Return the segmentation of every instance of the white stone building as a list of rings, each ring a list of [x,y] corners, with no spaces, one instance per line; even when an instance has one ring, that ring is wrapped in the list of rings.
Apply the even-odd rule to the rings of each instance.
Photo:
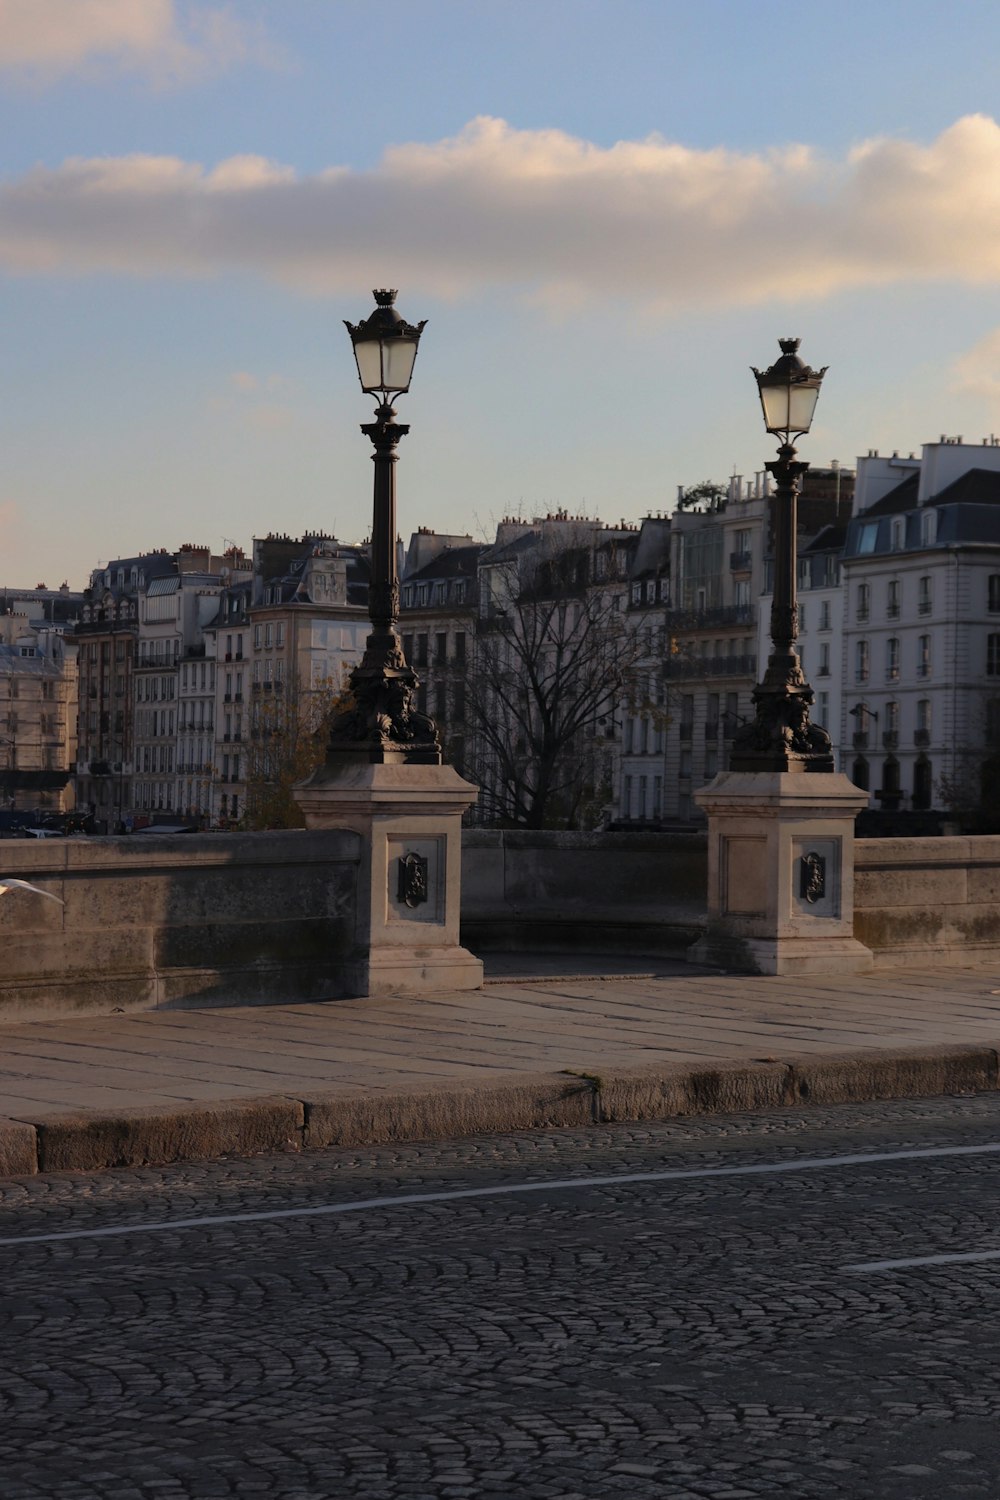
[[[848,531],[842,566],[846,601],[842,669],[843,695],[841,735],[852,751],[843,768],[870,793],[873,804],[887,810],[945,808],[955,799],[948,790],[977,780],[979,765],[1000,736],[1000,446],[995,439],[978,446],[946,438],[923,447],[921,460],[872,455],[859,461],[855,514]]]

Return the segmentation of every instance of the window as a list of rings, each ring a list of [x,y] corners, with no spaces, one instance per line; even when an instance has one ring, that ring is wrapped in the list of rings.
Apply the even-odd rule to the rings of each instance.
[[[662,810],[662,776],[657,775],[653,779],[653,794],[652,817],[657,820],[660,818]]]
[[[986,671],[988,675],[1000,675],[1000,634],[992,633],[987,636]]]
[[[852,782],[862,790],[869,790],[869,765],[865,757],[857,757],[854,762],[852,769]]]
[[[426,667],[428,663],[428,635],[425,633],[421,633],[416,636],[416,660],[415,665],[419,667]]]
[[[917,676],[923,679],[931,675],[931,639],[929,635],[923,635],[918,638],[917,669]]]
[[[920,744],[929,744],[931,733],[931,700],[925,699],[918,701],[916,707],[916,722],[915,743]],[[1000,719],[997,726],[1000,727]]]
[[[856,644],[856,652],[855,675],[857,682],[863,683],[868,681],[870,673],[870,657],[869,644],[867,640],[859,640]]]
[[[921,543],[925,546],[931,546],[935,544],[937,535],[937,512],[932,510],[924,512],[921,517]]]
[[[435,665],[442,666],[446,663],[447,655],[447,636],[445,632],[440,632],[435,634],[435,642],[434,659]]]
[[[273,624],[269,622],[265,625],[264,636],[264,642],[265,648],[271,648],[273,645]]]
[[[858,584],[856,608],[856,618],[858,622],[868,621],[870,609],[870,585],[866,583]]]
[[[886,679],[890,681],[898,680],[900,673],[900,643],[898,638],[890,638],[886,644]]]
[[[830,646],[829,642],[821,642],[819,650],[819,657],[818,676],[827,677],[830,675]]]
[[[681,713],[679,731],[681,740],[691,740],[694,714],[694,695],[684,695],[681,699]]]
[[[987,608],[990,613],[1000,613],[1000,574],[989,575],[988,582],[988,599]]]
[[[818,629],[821,631],[829,631],[831,628],[830,611],[830,603],[827,599],[820,602],[820,609]]]
[[[625,818],[630,819],[632,815],[631,805],[632,799],[632,786],[633,778],[627,774],[624,778],[623,805],[622,811]]]
[[[900,585],[898,580],[890,580],[887,587],[887,616],[890,620],[899,618],[900,612]]]
[[[285,638],[285,626],[284,622],[280,621],[276,625],[276,646],[280,648],[284,646]]]
[[[457,632],[454,639],[455,657],[456,663],[464,663],[466,656],[466,635],[464,631],[462,632]]]
[[[918,615],[929,615],[932,611],[932,581],[930,576],[925,575],[918,579]],[[1000,607],[1000,599],[998,599],[998,607]]]
[[[901,551],[904,545],[905,525],[904,517],[894,517],[891,522],[890,541],[891,551]]]
[[[817,694],[816,708],[813,715],[814,722],[819,726],[825,729],[829,729],[829,692],[823,690]]]
[[[994,748],[1000,741],[1000,699],[989,699],[986,705],[986,729],[987,743]]]
[[[925,756],[921,755],[917,759],[914,766],[913,779],[912,805],[915,810],[928,810],[932,804],[932,798],[933,776],[931,763]]]
[[[858,554],[869,554],[874,553],[876,547],[878,532],[878,521],[861,525],[858,542]]]

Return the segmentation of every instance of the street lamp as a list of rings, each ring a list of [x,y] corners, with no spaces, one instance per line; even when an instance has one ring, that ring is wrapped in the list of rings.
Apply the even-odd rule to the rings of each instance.
[[[374,422],[360,426],[373,445],[374,485],[369,612],[372,627],[361,663],[349,675],[353,703],[333,720],[328,748],[331,753],[358,756],[371,762],[442,763],[440,740],[433,721],[413,706],[418,680],[404,657],[396,626],[399,615],[395,471],[398,441],[409,432],[409,425],[396,423],[390,398],[408,392],[424,322],[412,326],[394,309],[396,290],[374,290],[376,310],[357,326],[345,321],[352,343],[362,390],[378,397]]]
[[[799,481],[809,464],[795,461],[794,439],[809,432],[826,367],[815,372],[798,357],[799,339],[780,339],[781,357],[763,373],[754,368],[766,429],[780,439],[778,458],[765,466],[777,481],[772,503],[774,550],[774,581],[770,628],[772,647],[764,677],[754,691],[755,717],[735,735],[729,769],[737,771],[834,771],[831,741],[825,730],[809,723],[809,705],[815,700],[794,645],[797,635],[796,568],[796,522]]]

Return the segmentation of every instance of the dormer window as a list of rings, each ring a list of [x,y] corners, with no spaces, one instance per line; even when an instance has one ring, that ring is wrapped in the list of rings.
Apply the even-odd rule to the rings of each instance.
[[[896,551],[902,550],[904,545],[905,525],[903,517],[893,517],[891,525],[891,550]]]
[[[923,512],[921,519],[921,541],[924,546],[931,546],[935,544],[937,532],[937,512],[933,510]]]

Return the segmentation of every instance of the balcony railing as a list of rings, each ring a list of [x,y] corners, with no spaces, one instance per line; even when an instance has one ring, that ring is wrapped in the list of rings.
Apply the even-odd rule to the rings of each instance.
[[[663,662],[663,672],[666,677],[685,678],[728,676],[743,676],[756,677],[757,659],[755,654],[709,657],[698,656],[669,658]]]
[[[750,571],[752,563],[752,554],[748,551],[735,551],[730,554],[730,569],[733,571]]]
[[[865,730],[854,731],[852,742],[854,749],[860,750],[869,748],[870,738],[869,731]]]
[[[885,730],[882,737],[884,748],[888,750],[894,750],[898,748],[899,738],[898,731],[892,730]]]
[[[754,607],[750,604],[724,607],[670,610],[665,612],[665,622],[668,627],[675,630],[696,629],[735,625],[753,625],[755,617]]]
[[[926,728],[917,728],[914,734],[914,744],[918,746],[926,746],[930,744],[930,730]]]

